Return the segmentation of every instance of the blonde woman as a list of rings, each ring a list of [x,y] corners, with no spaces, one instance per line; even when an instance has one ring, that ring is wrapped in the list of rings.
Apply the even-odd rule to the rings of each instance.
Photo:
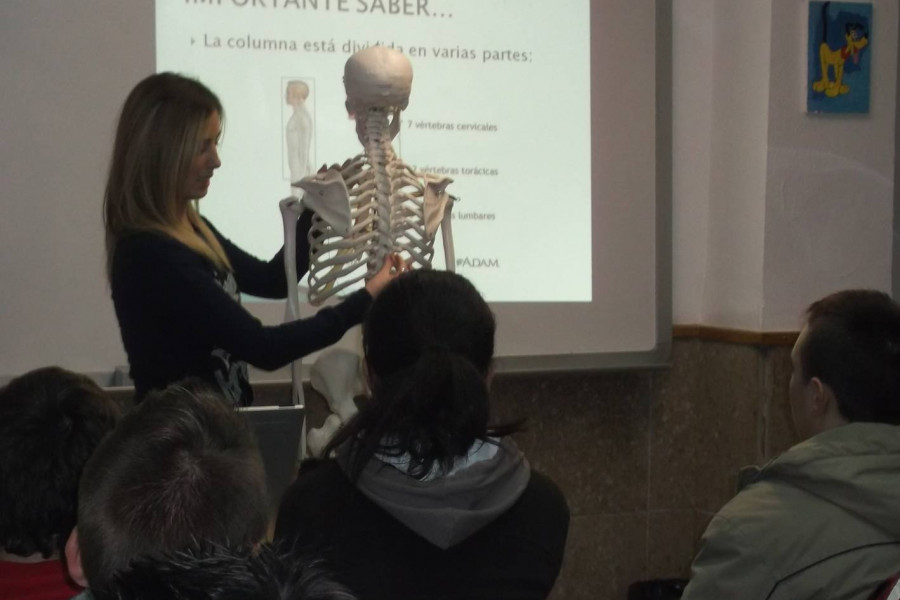
[[[333,307],[322,309],[313,317],[270,327],[263,325],[239,304],[239,290],[265,298],[284,298],[287,292],[282,251],[268,261],[259,260],[234,245],[198,213],[198,201],[206,196],[215,170],[221,165],[217,148],[222,129],[223,108],[217,96],[199,82],[170,72],[144,78],[128,95],[119,120],[104,200],[108,274],[115,308],[136,391],[136,398],[187,376],[198,376],[215,385],[237,406],[252,403],[252,391],[247,378],[247,363],[269,371],[337,341],[349,328],[360,322],[373,297],[404,265],[394,256],[364,287]],[[311,215],[305,212],[298,220],[297,272],[303,274],[308,267],[308,232]]]

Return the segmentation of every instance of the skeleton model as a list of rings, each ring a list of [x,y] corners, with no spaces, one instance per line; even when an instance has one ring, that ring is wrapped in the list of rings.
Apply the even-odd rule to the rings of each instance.
[[[301,201],[286,198],[281,205],[285,226],[285,257],[294,257],[296,220],[304,206],[314,211],[310,233],[309,302],[316,305],[376,273],[387,256],[398,252],[411,267],[431,268],[436,231],[441,229],[446,268],[453,271],[455,262],[452,243],[451,214],[453,199],[445,190],[452,179],[416,172],[395,154],[391,142],[400,130],[400,112],[407,107],[412,79],[411,65],[402,52],[389,48],[374,46],[357,52],[346,62],[344,77],[347,110],[355,119],[358,138],[364,149],[362,154],[292,184],[306,191]],[[347,365],[353,360],[342,353],[322,354],[313,368],[312,382],[326,397],[332,412],[338,415],[341,422],[356,412],[351,394],[330,394],[334,389],[356,389],[356,385],[342,386],[336,378],[348,378]],[[333,418],[325,431],[310,431],[310,439],[324,444],[339,424]],[[288,318],[299,318],[299,300],[296,286],[290,286]],[[295,403],[302,403],[302,390],[296,362],[293,369]],[[288,281],[296,281],[296,265],[285,264]]]
[[[390,143],[400,129],[400,113],[408,104],[412,75],[410,63],[402,53],[393,49],[376,46],[357,52],[346,62],[344,78],[347,110],[355,117],[358,137],[365,153],[294,184],[306,191],[302,203],[315,211],[310,236],[311,251],[309,281],[309,301],[315,305],[377,272],[386,256],[394,252],[399,253],[412,267],[431,267],[435,233],[441,227],[448,268],[454,268],[450,219],[451,198],[445,189],[452,179],[418,173],[397,157]]]

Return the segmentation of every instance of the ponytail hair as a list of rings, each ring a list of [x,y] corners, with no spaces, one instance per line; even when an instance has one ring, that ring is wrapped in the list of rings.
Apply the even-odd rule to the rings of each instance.
[[[522,421],[490,427],[490,403],[487,383],[494,347],[495,321],[489,307],[471,283],[454,272],[419,270],[402,275],[388,285],[373,303],[363,327],[363,343],[372,386],[372,397],[326,447],[326,455],[337,449],[346,457],[350,478],[356,480],[373,455],[409,456],[409,475],[422,479],[436,468],[443,472],[449,471],[457,458],[466,456],[473,443],[492,437],[508,435],[520,429]]]

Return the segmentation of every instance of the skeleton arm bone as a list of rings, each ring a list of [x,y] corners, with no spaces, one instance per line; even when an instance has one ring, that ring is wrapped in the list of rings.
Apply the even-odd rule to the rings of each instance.
[[[452,233],[452,216],[451,214],[453,202],[447,204],[441,224],[442,241],[443,245],[445,261],[445,267],[447,271],[455,272],[455,254]]]
[[[447,186],[452,183],[452,179],[448,177],[434,177],[426,174],[425,179],[424,211],[425,223],[425,228],[429,236],[433,236],[436,232],[446,214],[449,214],[449,208],[452,204],[452,198],[446,190]]]
[[[297,271],[295,259],[296,253],[296,223],[303,209],[301,203],[293,196],[282,200],[279,204],[282,215],[284,230],[284,263],[286,279],[288,287],[288,300],[286,308],[286,321],[296,320],[300,318],[299,297],[297,279]],[[292,396],[293,405],[304,406],[304,399],[301,375],[302,360],[296,360],[291,362]],[[301,457],[304,450],[301,446]]]

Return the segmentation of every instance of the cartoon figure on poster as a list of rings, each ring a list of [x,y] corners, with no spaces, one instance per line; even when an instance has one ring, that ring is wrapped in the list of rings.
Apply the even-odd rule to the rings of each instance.
[[[872,4],[837,2],[811,2],[809,9],[809,60],[807,102],[807,110],[811,113],[867,113],[869,109],[870,65],[870,36],[872,13]]]

